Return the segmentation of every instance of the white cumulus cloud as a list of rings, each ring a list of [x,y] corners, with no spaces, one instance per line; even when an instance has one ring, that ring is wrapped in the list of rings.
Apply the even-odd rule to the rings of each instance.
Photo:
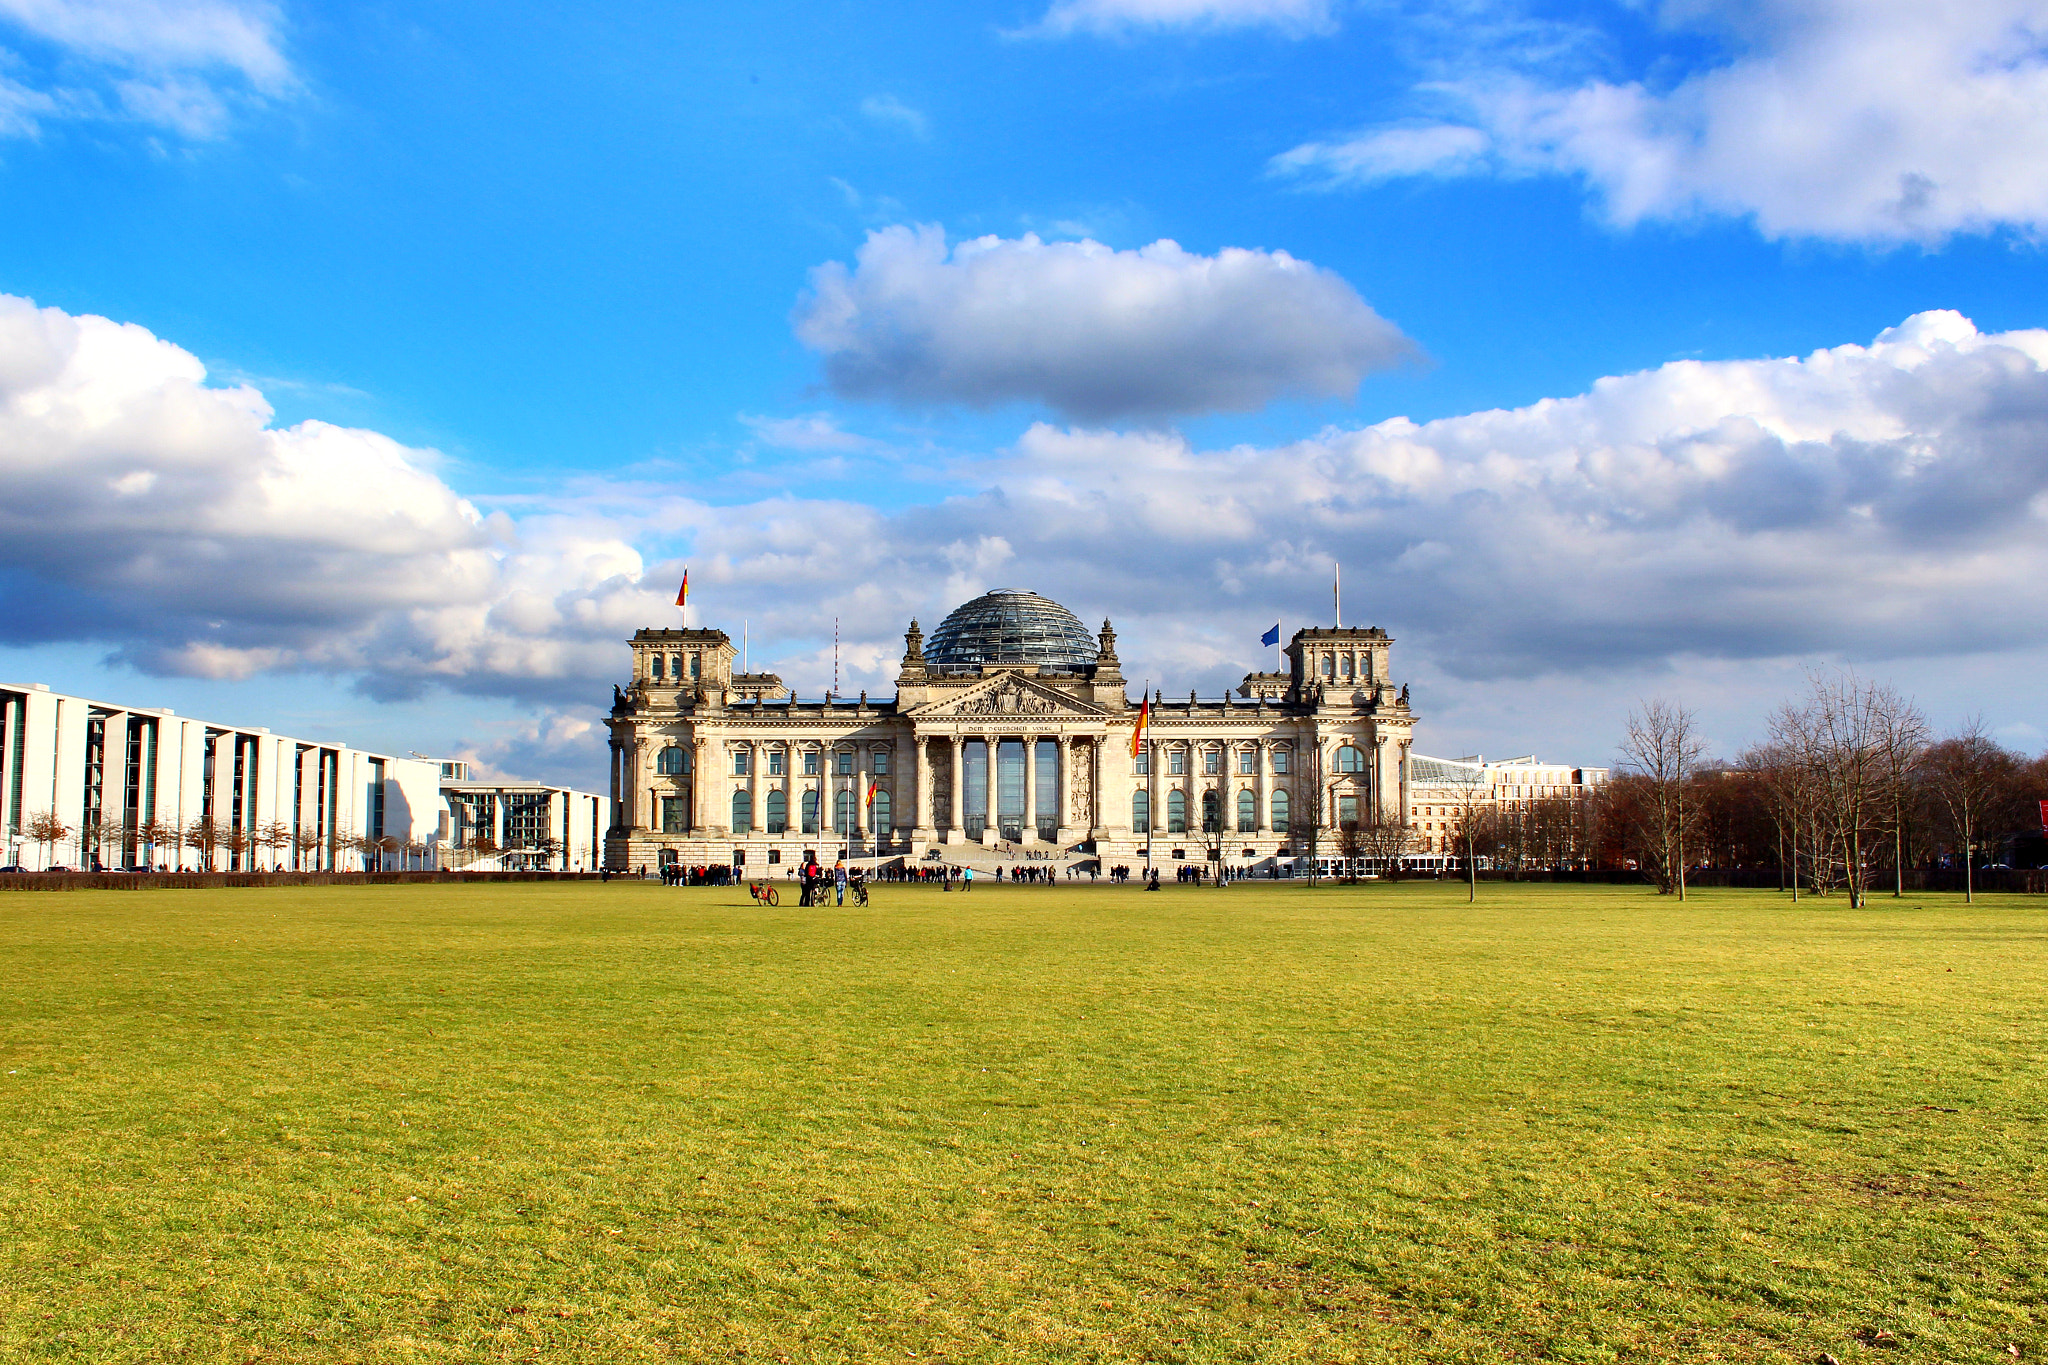
[[[255,389],[211,386],[193,356],[141,328],[0,299],[0,642],[99,641],[137,668],[214,677],[317,670],[387,697],[437,688],[552,707],[527,733],[476,738],[511,762],[585,753],[634,629],[674,621],[673,588],[688,563],[694,621],[751,635],[751,660],[813,696],[830,680],[834,622],[845,691],[887,692],[907,618],[935,618],[997,583],[1029,587],[1119,626],[1131,675],[1213,695],[1262,659],[1250,642],[1271,623],[1326,620],[1331,571],[1343,565],[1348,619],[1385,624],[1402,639],[1403,674],[1439,680],[1424,708],[1447,705],[1461,687],[1541,719],[1627,674],[1680,666],[1738,711],[1745,676],[1793,676],[1796,662],[1831,655],[1866,662],[1963,660],[1978,679],[2040,653],[2048,607],[2030,587],[2048,579],[2048,330],[1984,334],[1955,312],[1920,313],[1873,340],[1796,357],[1675,362],[1522,408],[1327,429],[1289,444],[1202,449],[1174,434],[1033,424],[1010,448],[921,472],[951,492],[891,509],[793,492],[762,498],[750,482],[568,483],[530,510],[486,513],[442,479],[434,456],[375,433],[310,422],[279,429]]]
[[[1093,241],[1062,242],[984,237],[949,246],[941,228],[894,226],[870,233],[851,269],[836,261],[817,267],[793,320],[798,339],[822,356],[828,382],[841,396],[916,405],[1038,403],[1078,420],[1149,419],[1220,410],[1249,411],[1286,396],[1348,397],[1365,375],[1411,356],[1413,345],[1338,275],[1282,252],[1231,248],[1206,257],[1164,240],[1138,250],[1115,250]]]
[[[2009,226],[2034,235],[2048,225],[2048,0],[1742,0],[1667,0],[1653,11],[1670,36],[1717,41],[1723,54],[1676,80],[1597,79],[1566,83],[1500,64],[1455,72],[1421,92],[1450,117],[1367,129],[1348,137],[1306,143],[1276,158],[1274,169],[1325,184],[1362,183],[1416,174],[1562,174],[1584,179],[1616,225],[1710,214],[1750,217],[1767,236],[1879,242],[1926,241]]]
[[[0,81],[0,132],[27,132],[52,117],[125,117],[191,137],[212,136],[224,127],[238,102],[285,95],[298,81],[284,50],[281,13],[274,5],[251,0],[0,0],[0,41],[8,47],[19,78]]]

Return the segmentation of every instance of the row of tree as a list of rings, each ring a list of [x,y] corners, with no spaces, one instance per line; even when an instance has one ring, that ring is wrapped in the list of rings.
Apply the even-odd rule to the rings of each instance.
[[[1763,740],[1731,763],[1706,761],[1695,718],[1684,707],[1649,701],[1630,716],[1620,774],[1603,792],[1592,815],[1598,862],[1638,867],[1663,890],[1683,898],[1690,867],[1779,869],[1796,896],[1801,886],[1823,896],[1839,889],[1860,906],[1874,884],[1889,876],[1893,895],[1902,893],[1907,869],[1946,867],[1960,870],[1967,898],[1974,895],[1975,869],[2013,855],[2043,833],[2042,801],[2048,800],[2048,754],[2030,760],[1998,744],[1978,720],[1937,739],[1917,706],[1893,688],[1845,673],[1815,674],[1806,695],[1773,711]]]
[[[1765,739],[1733,761],[1709,760],[1692,712],[1664,701],[1647,701],[1630,714],[1615,779],[1580,796],[1502,801],[1482,782],[1456,792],[1450,848],[1476,891],[1477,870],[1637,870],[1666,892],[1684,898],[1689,869],[1775,870],[1794,894],[1843,892],[1860,907],[1874,884],[1888,878],[1894,895],[1902,894],[1908,869],[1957,869],[1972,899],[1977,869],[2033,850],[2033,861],[2047,860],[2048,753],[2031,760],[1998,744],[1977,721],[1937,739],[1916,706],[1893,688],[1845,673],[1814,673],[1805,696],[1782,705],[1770,716]],[[1348,822],[1326,832],[1306,809],[1299,831],[1312,859],[1327,837],[1351,874],[1365,867],[1394,870],[1414,845],[1413,830],[1392,818]]]
[[[270,870],[301,867],[305,856],[319,852],[323,842],[304,836],[283,821],[245,827],[203,816],[185,823],[156,819],[139,822],[89,822],[74,827],[49,810],[32,813],[23,824],[23,837],[44,847],[46,866],[54,861],[54,848],[75,838],[82,862],[90,854],[103,864],[126,861],[131,851],[147,849],[179,866],[188,850],[195,854],[199,868],[214,869],[225,852],[234,863],[259,867],[268,853]],[[366,870],[391,858],[419,859],[432,852],[425,843],[388,836],[379,838],[343,829],[325,844],[334,856],[351,853],[361,857]]]

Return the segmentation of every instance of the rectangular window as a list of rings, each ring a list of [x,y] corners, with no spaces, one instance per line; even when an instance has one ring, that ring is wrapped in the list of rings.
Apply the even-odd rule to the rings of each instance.
[[[784,751],[777,749],[768,751],[768,773],[772,776],[779,776],[784,774]]]
[[[1150,771],[1149,763],[1150,755],[1149,748],[1142,748],[1132,757],[1132,771],[1134,775],[1148,776]]]
[[[733,774],[739,776],[747,776],[750,771],[750,751],[745,748],[734,749],[733,758]]]
[[[853,771],[854,754],[849,750],[841,750],[835,754],[836,773],[840,775],[850,775]]]
[[[1203,770],[1205,775],[1220,775],[1223,767],[1223,756],[1221,750],[1208,750],[1203,753]]]
[[[876,750],[871,757],[872,766],[871,770],[874,775],[879,776],[887,775],[889,770],[888,766],[889,756],[887,750]]]
[[[665,796],[661,798],[661,831],[666,834],[681,834],[687,832],[687,820],[686,799],[681,797]]]
[[[1183,775],[1186,770],[1186,755],[1184,750],[1174,749],[1168,752],[1169,763],[1168,770],[1169,775]]]
[[[1275,749],[1272,754],[1272,763],[1273,771],[1277,774],[1287,774],[1290,770],[1290,752],[1285,749]]]
[[[1257,771],[1257,749],[1246,749],[1239,752],[1239,766],[1238,771],[1240,775],[1254,775]]]
[[[819,761],[820,757],[818,751],[813,750],[803,753],[803,771],[804,775],[817,776],[820,771]]]

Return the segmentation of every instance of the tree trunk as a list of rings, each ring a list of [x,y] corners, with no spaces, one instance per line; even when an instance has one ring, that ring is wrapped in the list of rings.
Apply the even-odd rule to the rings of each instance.
[[[1966,904],[1974,904],[1973,881],[1973,833],[1970,822],[1965,820],[1963,832],[1963,850],[1965,866],[1965,878]]]

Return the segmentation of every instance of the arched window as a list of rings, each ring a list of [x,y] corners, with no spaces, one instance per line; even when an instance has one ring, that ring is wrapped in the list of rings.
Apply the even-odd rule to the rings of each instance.
[[[1239,832],[1253,832],[1256,828],[1256,799],[1254,794],[1249,788],[1239,792],[1237,800],[1237,828]]]
[[[1321,672],[1323,677],[1330,678],[1334,676],[1334,655],[1324,654],[1321,658]]]
[[[650,676],[653,680],[660,681],[664,676],[664,666],[663,655],[653,655],[650,659]]]
[[[1338,749],[1335,760],[1335,771],[1339,773],[1359,773],[1365,771],[1365,761],[1363,751],[1352,745],[1347,744]]]
[[[659,751],[656,761],[656,771],[658,775],[672,776],[684,774],[689,770],[686,751],[679,746],[671,745]]]
[[[786,833],[787,827],[787,795],[779,789],[770,791],[765,798],[765,825],[767,833],[773,835]]]
[[[689,656],[689,676],[693,681],[701,679],[701,658],[699,654],[694,653]]]
[[[1202,831],[1206,833],[1220,832],[1220,802],[1219,795],[1214,789],[1202,792]]]
[[[1289,827],[1289,793],[1284,789],[1277,789],[1271,794],[1270,805],[1272,827],[1275,834],[1287,834]]]
[[[1340,667],[1341,676],[1348,679],[1352,676],[1353,664],[1353,656],[1347,653],[1341,656]]]
[[[1337,824],[1339,829],[1356,826],[1359,822],[1359,799],[1356,793],[1346,792],[1339,794],[1337,804]]]
[[[1173,789],[1168,793],[1167,808],[1167,833],[1172,834],[1186,833],[1187,828],[1187,799],[1185,791],[1180,789]]]
[[[670,656],[670,675],[673,680],[679,682],[684,679],[684,664],[682,655]]]
[[[735,793],[732,799],[732,830],[736,833],[744,833],[751,832],[753,825],[752,812],[753,808],[751,792],[740,791]]]
[[[842,834],[852,831],[855,821],[854,815],[856,806],[855,794],[849,790],[842,790],[836,793],[834,807],[835,832]]]
[[[1140,790],[1134,794],[1132,802],[1132,831],[1137,834],[1150,833],[1151,819],[1150,793]]]
[[[886,790],[877,790],[873,798],[871,809],[871,828],[877,832],[886,832],[892,829],[891,816],[891,793]]]
[[[819,832],[820,802],[820,793],[815,789],[805,790],[802,799],[802,833],[813,834]]]

